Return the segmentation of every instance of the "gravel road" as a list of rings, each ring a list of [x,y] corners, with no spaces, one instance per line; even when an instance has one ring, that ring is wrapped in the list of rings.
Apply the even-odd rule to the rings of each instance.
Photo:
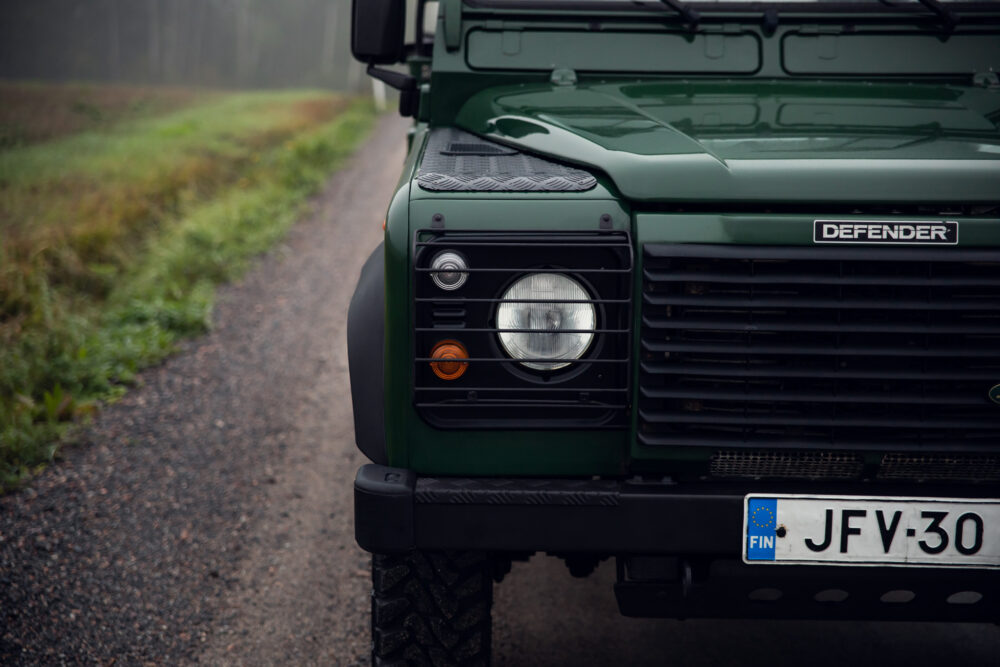
[[[186,345],[178,356],[142,375],[143,386],[103,412],[81,443],[23,492],[0,498],[0,664],[131,664],[334,665],[366,664],[368,638],[368,557],[353,544],[351,481],[361,459],[353,444],[344,334],[346,307],[360,266],[379,239],[381,218],[403,159],[404,120],[386,116],[362,151],[338,174],[285,241],[239,283],[221,290],[213,333]],[[607,563],[589,580],[573,580],[558,561],[540,557],[518,564],[496,592],[495,654],[499,665],[799,665],[996,665],[1000,654],[1000,631],[994,626],[970,625],[632,620],[618,616],[611,589],[614,568]]]

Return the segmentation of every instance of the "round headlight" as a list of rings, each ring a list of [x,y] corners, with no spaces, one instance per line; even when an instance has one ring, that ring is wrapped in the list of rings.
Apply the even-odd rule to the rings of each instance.
[[[504,350],[514,359],[550,359],[554,361],[521,361],[524,366],[539,370],[555,370],[570,365],[565,360],[576,360],[586,352],[594,337],[596,314],[592,303],[578,303],[592,298],[577,281],[564,275],[552,273],[537,273],[528,275],[516,281],[503,295],[497,311],[497,327],[500,331],[499,338]]]
[[[440,251],[432,260],[430,268],[434,271],[430,274],[433,281],[439,288],[449,291],[457,290],[468,280],[468,273],[464,271],[468,266],[465,259],[459,254],[453,251]]]

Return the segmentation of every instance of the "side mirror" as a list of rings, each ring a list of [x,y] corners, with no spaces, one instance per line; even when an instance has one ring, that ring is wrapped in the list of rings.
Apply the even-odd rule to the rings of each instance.
[[[352,19],[351,48],[353,56],[359,61],[369,64],[390,64],[402,61],[404,56],[405,0],[352,0]]]

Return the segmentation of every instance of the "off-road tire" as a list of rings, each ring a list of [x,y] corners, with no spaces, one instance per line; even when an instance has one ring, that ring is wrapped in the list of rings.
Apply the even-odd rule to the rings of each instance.
[[[404,555],[374,555],[372,562],[372,663],[377,667],[404,665],[438,665],[489,666],[491,646],[492,564],[487,554],[479,552],[417,552]]]

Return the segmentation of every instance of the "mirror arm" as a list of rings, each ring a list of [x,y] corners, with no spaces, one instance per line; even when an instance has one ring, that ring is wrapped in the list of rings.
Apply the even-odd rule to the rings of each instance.
[[[426,55],[424,51],[424,35],[425,7],[427,0],[418,0],[416,14],[415,34],[416,54],[420,56]]]
[[[415,117],[419,103],[419,93],[416,80],[413,76],[385,69],[377,68],[373,64],[369,64],[366,71],[368,75],[383,82],[390,87],[400,92],[399,107],[400,116],[408,117]]]

